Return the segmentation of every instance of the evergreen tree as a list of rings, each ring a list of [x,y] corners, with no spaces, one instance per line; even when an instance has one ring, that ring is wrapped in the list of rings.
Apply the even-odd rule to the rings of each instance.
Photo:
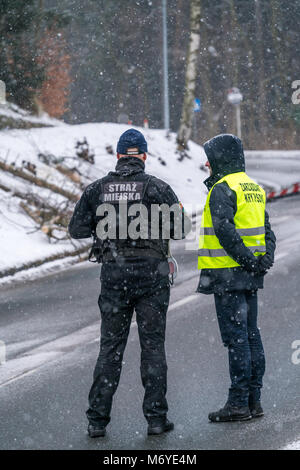
[[[63,15],[44,8],[43,2],[35,0],[0,0],[0,79],[6,83],[7,98],[24,108],[32,110],[36,110],[36,93],[42,87],[43,81],[47,79],[45,72],[45,64],[39,59],[40,53],[40,40],[43,36],[47,28],[56,26],[62,28],[67,22],[67,18]]]
[[[14,102],[26,108],[32,108],[34,91],[41,83],[43,79],[43,71],[36,61],[36,47],[33,35],[28,33],[34,30],[38,16],[38,9],[34,0],[29,0],[25,2],[21,0],[0,0],[0,65],[0,79],[5,81],[8,98]]]

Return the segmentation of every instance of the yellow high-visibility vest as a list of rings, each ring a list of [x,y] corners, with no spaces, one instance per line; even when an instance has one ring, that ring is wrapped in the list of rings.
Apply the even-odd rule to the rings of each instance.
[[[230,188],[236,193],[237,203],[237,210],[234,219],[235,226],[238,233],[241,237],[246,247],[248,247],[255,256],[259,256],[264,255],[266,251],[265,240],[265,212],[266,198],[265,191],[244,172],[239,172],[227,175],[218,181],[211,189],[208,195],[202,216],[199,244],[198,259],[198,269],[215,269],[236,267],[240,265],[232,259],[221,245],[214,231],[209,203],[212,191],[216,184],[226,182]]]

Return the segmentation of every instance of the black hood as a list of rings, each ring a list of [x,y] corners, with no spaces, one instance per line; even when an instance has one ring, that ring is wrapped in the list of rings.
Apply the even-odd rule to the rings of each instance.
[[[242,142],[238,137],[230,134],[220,134],[207,141],[204,145],[204,149],[212,170],[212,176],[205,181],[211,180],[217,181],[228,174],[245,171],[245,160]]]
[[[145,163],[137,157],[131,157],[133,156],[130,157],[121,157],[118,161],[115,170],[115,172],[110,172],[111,175],[126,176],[137,174],[145,171]]]

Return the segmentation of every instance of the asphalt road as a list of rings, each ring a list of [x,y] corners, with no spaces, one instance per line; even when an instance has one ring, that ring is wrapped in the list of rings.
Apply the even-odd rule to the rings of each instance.
[[[146,437],[146,424],[142,412],[143,391],[139,373],[139,344],[136,325],[133,321],[125,356],[120,384],[115,397],[111,421],[106,438],[90,440],[86,434],[86,419],[87,395],[91,384],[92,374],[99,347],[99,316],[97,304],[99,289],[99,267],[81,265],[64,272],[18,286],[2,288],[0,292],[0,340],[5,341],[7,362],[0,367],[0,449],[204,449],[278,449],[300,438],[300,365],[292,363],[292,343],[300,338],[300,197],[294,196],[268,205],[272,223],[278,239],[277,261],[271,273],[266,276],[264,291],[259,292],[260,325],[266,353],[267,363],[263,394],[264,418],[243,423],[211,424],[207,418],[208,412],[220,408],[225,402],[229,382],[226,350],[221,343],[212,296],[195,294],[198,278],[195,252],[185,250],[182,243],[174,248],[180,265],[180,273],[176,286],[172,291],[167,327],[168,387],[169,416],[175,423],[175,431],[159,437]]]

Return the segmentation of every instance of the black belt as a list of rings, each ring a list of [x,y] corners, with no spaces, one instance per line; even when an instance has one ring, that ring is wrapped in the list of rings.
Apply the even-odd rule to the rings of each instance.
[[[114,261],[120,257],[124,258],[141,257],[150,257],[165,260],[167,259],[167,256],[162,253],[150,248],[135,248],[133,249],[126,249],[120,250],[113,255],[111,251],[107,252],[103,254],[103,262],[107,262]]]

